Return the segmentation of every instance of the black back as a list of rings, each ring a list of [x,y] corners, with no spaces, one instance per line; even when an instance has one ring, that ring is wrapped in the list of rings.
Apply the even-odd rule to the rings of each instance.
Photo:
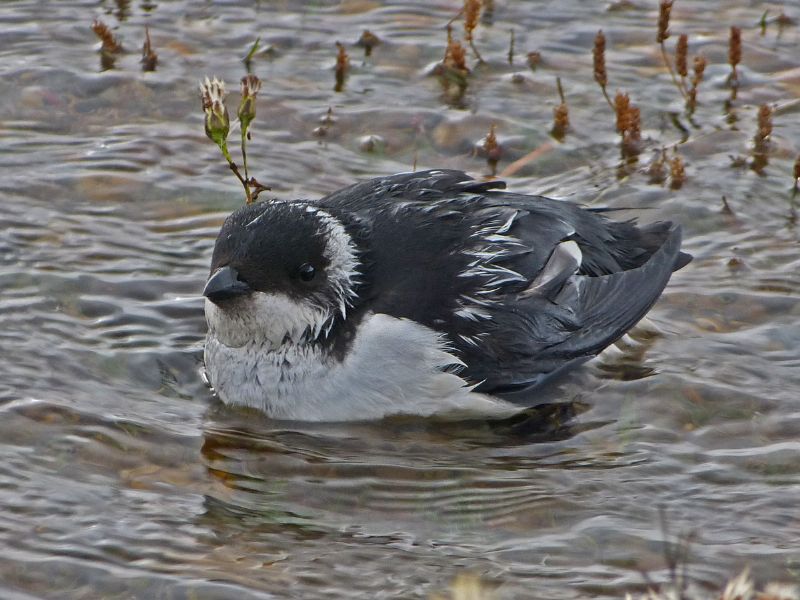
[[[664,222],[638,228],[634,222],[613,222],[600,210],[586,209],[572,203],[540,197],[495,191],[503,182],[477,182],[459,171],[423,171],[370,180],[345,188],[318,201],[325,209],[351,215],[359,224],[365,272],[361,301],[372,311],[412,319],[445,334],[467,366],[462,374],[482,391],[516,397],[566,366],[582,362],[618,339],[643,316],[660,295],[673,271],[685,265],[691,257],[680,252],[680,228]],[[577,243],[584,257],[577,272],[567,271],[533,296],[520,295],[543,269],[557,244],[571,240]],[[482,249],[504,253],[486,264],[522,275],[494,285],[489,274],[464,276]],[[511,221],[505,234],[518,242],[490,244],[476,232],[502,228]],[[465,296],[486,304],[474,306],[486,316],[474,319],[458,316]]]

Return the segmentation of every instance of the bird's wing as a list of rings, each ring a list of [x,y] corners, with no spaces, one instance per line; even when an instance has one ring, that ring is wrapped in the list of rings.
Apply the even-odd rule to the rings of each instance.
[[[524,394],[554,374],[592,356],[619,338],[645,314],[660,295],[671,274],[689,260],[680,250],[680,228],[669,223],[658,223],[644,227],[608,220],[602,211],[587,210],[572,203],[491,190],[500,182],[478,183],[458,171],[429,171],[396,175],[360,183],[325,198],[320,202],[356,214],[369,225],[365,260],[371,286],[363,291],[365,302],[373,311],[414,320],[446,334],[468,368],[461,374],[480,386],[476,389],[524,401]]]
[[[523,392],[537,386],[566,366],[593,356],[615,341],[640,320],[660,296],[680,258],[681,233],[679,226],[669,225],[663,229],[663,243],[639,266],[602,275],[580,274],[584,256],[575,240],[558,243],[541,272],[524,292],[508,294],[490,313],[492,322],[485,324],[488,334],[477,349],[464,358],[468,365],[471,378],[482,382],[479,389],[491,393],[520,397],[524,401]]]
[[[679,227],[670,223],[657,223],[638,228],[634,223],[609,221],[602,212],[584,209],[574,204],[537,197],[489,192],[481,199],[484,206],[504,211],[515,210],[516,215],[507,229],[507,237],[529,250],[489,259],[484,269],[503,268],[523,276],[526,281],[523,288],[516,282],[510,282],[480,296],[480,291],[492,286],[485,281],[474,277],[475,290],[471,296],[484,299],[484,318],[471,326],[473,344],[459,345],[471,379],[480,383],[478,390],[524,398],[524,391],[537,386],[564,368],[593,356],[615,341],[643,317],[661,294],[673,271],[685,265],[689,257],[680,252],[681,234]]]

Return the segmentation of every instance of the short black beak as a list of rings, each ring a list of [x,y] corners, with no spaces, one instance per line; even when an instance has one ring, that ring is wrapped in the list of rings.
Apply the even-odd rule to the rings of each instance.
[[[253,290],[244,282],[238,279],[238,272],[233,268],[229,266],[225,266],[216,270],[209,278],[203,291],[204,296],[216,304],[227,299],[248,294]]]

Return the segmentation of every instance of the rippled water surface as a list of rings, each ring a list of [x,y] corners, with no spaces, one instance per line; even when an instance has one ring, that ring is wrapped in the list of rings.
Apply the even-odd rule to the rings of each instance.
[[[783,5],[748,1],[677,0],[671,30],[690,34],[690,50],[709,59],[694,120],[687,119],[655,42],[656,2],[497,2],[475,32],[486,65],[475,65],[464,96],[445,93],[432,68],[444,53],[445,25],[459,10],[460,2],[288,2],[48,2],[28,0],[0,4],[0,412],[0,598],[426,598],[466,571],[492,582],[499,598],[617,597],[669,579],[658,508],[664,508],[670,540],[693,533],[687,567],[694,582],[709,588],[749,564],[759,579],[800,579],[800,244],[790,189],[800,133],[800,36],[796,25],[757,27],[763,13],[777,17]],[[235,82],[244,74],[243,55],[259,35],[262,48],[251,65],[264,82],[250,155],[254,173],[280,197],[314,197],[360,178],[423,167],[455,167],[483,177],[490,169],[474,148],[494,122],[504,153],[497,168],[512,189],[628,209],[627,216],[681,220],[694,263],[675,275],[663,298],[628,340],[579,372],[558,391],[565,404],[501,424],[396,420],[367,424],[313,425],[282,423],[218,407],[199,377],[205,324],[200,295],[216,230],[227,213],[242,202],[241,190],[204,134],[196,81],[210,74]],[[606,32],[609,91],[626,90],[643,114],[643,151],[637,163],[622,163],[613,117],[592,77],[591,42],[600,27]],[[648,182],[647,168],[656,149],[678,145],[688,179],[679,190]],[[775,107],[768,163],[760,175],[748,166],[759,103]],[[103,71],[98,44],[89,27],[95,17],[109,24],[127,51]],[[726,42],[731,24],[744,30],[738,96],[730,103]],[[555,77],[561,76],[572,126],[562,143],[549,136],[557,96]],[[341,92],[333,91],[336,40],[345,43],[353,65]],[[160,60],[156,72],[142,73],[138,55],[147,25]],[[354,43],[366,28],[383,40],[368,60]],[[330,106],[335,120],[323,138],[312,133]],[[542,56],[536,72],[527,68],[525,54],[536,49]],[[508,59],[509,30],[516,32],[513,66]],[[797,21],[800,11],[789,1],[783,7]]]

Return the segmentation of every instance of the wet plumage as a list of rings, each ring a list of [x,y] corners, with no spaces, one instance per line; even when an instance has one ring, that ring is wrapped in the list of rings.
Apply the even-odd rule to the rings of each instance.
[[[690,260],[680,249],[680,228],[668,222],[643,226],[609,220],[602,211],[582,208],[572,203],[501,191],[502,182],[477,182],[458,171],[427,171],[401,174],[355,184],[316,201],[273,201],[240,208],[225,222],[213,253],[211,275],[205,290],[209,331],[205,360],[211,381],[224,402],[256,406],[274,417],[316,420],[375,418],[394,413],[507,412],[535,402],[536,388],[551,375],[592,357],[627,332],[655,303],[673,272]]]

